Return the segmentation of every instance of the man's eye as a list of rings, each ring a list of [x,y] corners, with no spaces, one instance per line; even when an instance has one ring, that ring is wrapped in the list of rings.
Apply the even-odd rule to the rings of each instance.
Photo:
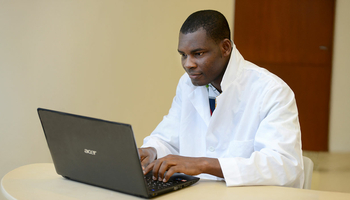
[[[199,52],[194,55],[198,56],[201,56],[205,53],[201,52]]]

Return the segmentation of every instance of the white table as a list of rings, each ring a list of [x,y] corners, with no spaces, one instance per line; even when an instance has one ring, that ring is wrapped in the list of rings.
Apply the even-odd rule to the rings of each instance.
[[[53,163],[40,163],[38,164],[32,164],[20,167],[11,171],[5,175],[1,181],[1,189],[6,198],[11,200],[13,199],[58,200],[75,200],[80,199],[89,200],[95,199],[103,200],[112,199],[142,199],[142,198],[120,193],[114,191],[77,182],[66,179],[56,174]],[[157,197],[155,199],[179,200],[180,199],[213,199],[217,200],[222,199],[248,199],[257,200],[262,199],[275,200],[287,199],[300,200],[320,199],[341,200],[350,200],[350,193],[329,192],[310,190],[299,189],[283,187],[271,186],[237,187],[226,187],[225,183],[221,182],[205,180],[201,180],[197,183],[187,188]]]

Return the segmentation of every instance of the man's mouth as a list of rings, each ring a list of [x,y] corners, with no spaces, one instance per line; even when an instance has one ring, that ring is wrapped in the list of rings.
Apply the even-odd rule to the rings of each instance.
[[[200,73],[188,73],[188,74],[191,79],[195,79],[199,78],[202,74]]]

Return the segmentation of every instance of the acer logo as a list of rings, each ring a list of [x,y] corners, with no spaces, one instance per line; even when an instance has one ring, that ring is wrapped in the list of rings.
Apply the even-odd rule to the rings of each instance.
[[[84,153],[92,155],[96,155],[97,151],[89,150],[88,149],[84,149]]]

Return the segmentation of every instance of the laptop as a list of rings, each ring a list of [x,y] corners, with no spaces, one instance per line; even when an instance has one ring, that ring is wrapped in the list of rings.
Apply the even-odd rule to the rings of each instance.
[[[38,112],[55,168],[58,174],[68,179],[133,195],[146,198],[151,198],[162,194],[189,186],[197,182],[199,178],[179,173],[174,174],[168,182],[154,181],[151,177],[151,173],[144,175],[142,169],[139,157],[138,152],[131,125],[127,124],[108,121],[51,110],[38,108]]]

